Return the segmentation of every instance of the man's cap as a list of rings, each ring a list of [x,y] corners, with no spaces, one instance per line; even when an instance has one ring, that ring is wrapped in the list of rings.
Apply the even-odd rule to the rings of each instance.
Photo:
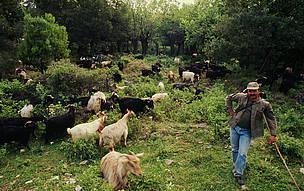
[[[249,90],[258,90],[260,88],[258,83],[256,82],[249,82],[246,89]]]

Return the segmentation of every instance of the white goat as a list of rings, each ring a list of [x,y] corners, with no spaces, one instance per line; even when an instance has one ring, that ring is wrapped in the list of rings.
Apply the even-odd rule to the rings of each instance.
[[[193,83],[194,82],[194,78],[195,74],[193,72],[185,71],[183,72],[182,73],[182,77],[183,81],[189,81]]]
[[[106,99],[105,94],[99,91],[98,91],[92,95],[89,100],[87,106],[87,110],[90,111],[95,111],[93,112],[97,113],[99,112],[102,105],[102,104],[106,102]]]
[[[168,96],[168,93],[157,93],[155,94],[150,98],[154,101],[152,102],[157,102],[161,100],[162,99],[163,99]]]
[[[124,141],[122,146],[126,146],[126,141],[128,133],[128,128],[127,124],[130,117],[134,115],[135,115],[133,111],[127,110],[128,112],[119,120],[115,123],[107,126],[99,133],[99,146],[103,147],[104,146],[108,147],[110,151],[113,151],[114,149],[115,144],[120,143],[122,139]]]
[[[22,117],[28,118],[32,117],[33,105],[32,104],[28,104],[24,106],[20,111],[21,118]]]
[[[165,89],[165,87],[163,82],[159,82],[158,85],[158,87],[162,93]]]
[[[101,64],[102,67],[106,67],[111,65],[112,63],[112,61],[108,60],[110,61],[102,61]]]
[[[102,174],[104,178],[109,184],[113,186],[114,190],[115,191],[117,191],[125,188],[126,187],[128,182],[127,177],[129,172],[137,176],[141,176],[143,174],[140,165],[140,161],[139,157],[143,156],[143,153],[137,154],[132,153],[131,155],[129,154],[124,154],[117,152],[114,151],[110,152],[101,159],[100,168]]]
[[[181,58],[177,57],[174,58],[174,63],[178,65],[182,64],[181,63]]]
[[[100,127],[102,130],[102,126],[104,126],[104,123],[107,117],[106,113],[102,112],[101,112],[99,113],[98,114],[99,118],[91,122],[79,124],[75,126],[72,128],[67,128],[67,133],[72,136],[71,137],[74,143],[75,142],[78,140],[83,139],[87,140],[91,138],[98,139],[98,135],[97,131]]]

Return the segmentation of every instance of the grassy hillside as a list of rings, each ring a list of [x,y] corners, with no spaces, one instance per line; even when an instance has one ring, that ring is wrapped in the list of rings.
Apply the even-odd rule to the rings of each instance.
[[[240,73],[228,76],[224,79],[213,82],[203,78],[198,85],[205,90],[202,99],[195,99],[193,89],[182,91],[172,89],[172,85],[165,77],[166,71],[171,70],[177,73],[177,67],[173,65],[173,58],[160,58],[164,65],[161,74],[152,78],[146,77],[140,77],[140,69],[149,67],[157,59],[153,57],[145,60],[130,60],[123,74],[123,78],[129,82],[129,87],[119,94],[123,96],[148,97],[159,91],[157,85],[159,81],[164,81],[169,97],[156,104],[152,112],[131,119],[129,123],[129,135],[126,148],[118,147],[114,150],[124,153],[131,151],[145,154],[141,159],[141,166],[144,173],[143,177],[129,176],[129,191],[188,190],[198,191],[205,190],[238,190],[239,188],[234,181],[232,174],[231,149],[229,142],[229,128],[227,124],[228,117],[225,110],[224,103],[225,96],[236,91],[255,77]],[[112,188],[101,179],[99,168],[100,159],[108,152],[104,149],[98,149],[95,141],[80,141],[74,145],[68,138],[55,141],[54,144],[45,145],[43,141],[44,124],[39,124],[38,138],[30,142],[31,150],[20,151],[17,144],[11,144],[1,147],[0,158],[0,190],[80,190],[112,190]],[[302,190],[304,190],[304,176],[299,170],[304,167],[303,158],[303,130],[304,126],[302,116],[304,109],[302,105],[296,104],[292,97],[266,92],[278,118],[279,130],[278,128],[279,145],[291,171],[294,175]],[[276,191],[296,190],[288,173],[273,146],[267,144],[268,131],[264,137],[256,139],[249,150],[248,163],[245,173],[246,183],[250,190],[259,191],[269,190]],[[3,108],[5,103],[10,103],[16,107],[6,107],[6,111],[13,115],[14,111],[22,106],[26,100],[22,102],[9,96],[0,101]],[[40,76],[39,79],[47,78],[51,81],[59,72],[64,74],[64,70],[74,70],[65,68],[60,70],[53,69],[44,76]],[[120,114],[116,108],[110,115],[105,124],[110,124],[120,118]],[[52,91],[49,83],[39,88],[40,95]],[[0,93],[7,91],[7,87],[13,85],[8,82],[2,82]],[[60,105],[54,105],[55,110],[65,111]],[[77,124],[84,120],[82,116],[78,116]],[[98,69],[95,73],[102,73],[103,69]],[[76,72],[87,72],[77,68]],[[89,116],[91,120],[97,116]],[[84,75],[94,76],[94,73]],[[61,83],[61,87],[68,87]],[[62,93],[69,92],[62,89]],[[5,115],[2,110],[1,116]],[[109,73],[113,72],[113,67]]]

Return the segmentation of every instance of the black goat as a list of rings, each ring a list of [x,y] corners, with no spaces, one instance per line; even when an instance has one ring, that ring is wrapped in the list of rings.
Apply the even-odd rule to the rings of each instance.
[[[117,73],[115,73],[114,72],[113,77],[114,82],[118,83],[122,81],[122,77],[121,74]]]
[[[9,143],[9,142],[13,141],[20,142],[18,143],[22,146],[24,146],[30,149],[28,145],[29,139],[31,134],[33,135],[35,130],[37,127],[37,125],[32,121],[28,121],[23,125],[8,125],[8,124],[0,126],[0,144]]]
[[[113,101],[118,103],[122,114],[123,114],[127,113],[127,109],[132,111],[138,114],[138,113],[142,113],[148,111],[146,110],[153,109],[154,107],[154,105],[153,100],[148,99],[134,98],[127,97],[123,98],[119,98],[117,94],[113,94],[112,97],[112,99]]]
[[[182,90],[186,88],[188,88],[192,85],[185,83],[174,83],[173,86],[173,88],[177,89]]]
[[[75,107],[71,106],[69,106],[69,111],[66,113],[62,115],[49,118],[45,123],[46,124],[46,128],[45,143],[48,143],[51,137],[52,138],[56,138],[61,137],[67,134],[66,130],[67,128],[71,128],[74,126],[75,122]]]
[[[160,72],[161,70],[161,69],[158,65],[154,64],[153,66],[152,64],[152,70],[154,74],[155,72],[155,74]]]
[[[118,64],[117,64],[120,71],[123,71],[124,67],[124,63],[121,61],[119,61]]]
[[[148,76],[152,76],[156,73],[154,71],[146,69],[143,69],[142,72],[142,76],[146,76],[144,77]]]

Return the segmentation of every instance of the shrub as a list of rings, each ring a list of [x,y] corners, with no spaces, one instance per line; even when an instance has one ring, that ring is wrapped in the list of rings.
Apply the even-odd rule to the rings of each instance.
[[[285,107],[284,112],[278,112],[278,115],[279,129],[281,132],[286,133],[291,136],[293,137],[304,138],[304,120],[302,116],[304,115],[299,112],[300,111],[293,109],[295,108],[286,108]]]
[[[50,89],[52,95],[60,95],[60,94],[68,96],[73,95],[83,95],[87,94],[88,90],[95,86],[98,90],[105,91],[106,83],[105,79],[110,75],[106,69],[89,70],[82,68],[78,67],[69,63],[58,62],[54,66],[49,68],[46,73],[47,78],[47,82]]]
[[[96,159],[100,156],[101,156],[98,150],[98,148],[95,140],[89,139],[91,140],[79,140],[75,143],[67,142],[62,142],[61,145],[61,149],[63,152],[66,158],[70,161],[77,160],[81,160]]]
[[[16,101],[9,98],[1,100],[0,101],[0,118],[18,117],[20,116],[19,112],[18,111],[22,109],[27,102],[26,100],[20,101]]]
[[[291,158],[294,157],[299,159],[302,160],[304,159],[304,141],[299,139],[294,138],[287,135],[281,135],[279,140],[277,141],[278,145],[283,153],[285,153],[285,155]]]
[[[141,98],[150,97],[155,94],[155,93],[159,91],[157,85],[159,84],[155,84],[154,80],[142,78],[142,81],[137,83],[136,85],[130,86],[125,89],[124,93],[129,96],[137,97]]]
[[[23,96],[25,92],[25,85],[21,83],[21,82],[16,79],[15,79],[12,81],[4,80],[0,82],[0,93],[1,97],[5,97],[6,98],[10,97],[19,98]]]

